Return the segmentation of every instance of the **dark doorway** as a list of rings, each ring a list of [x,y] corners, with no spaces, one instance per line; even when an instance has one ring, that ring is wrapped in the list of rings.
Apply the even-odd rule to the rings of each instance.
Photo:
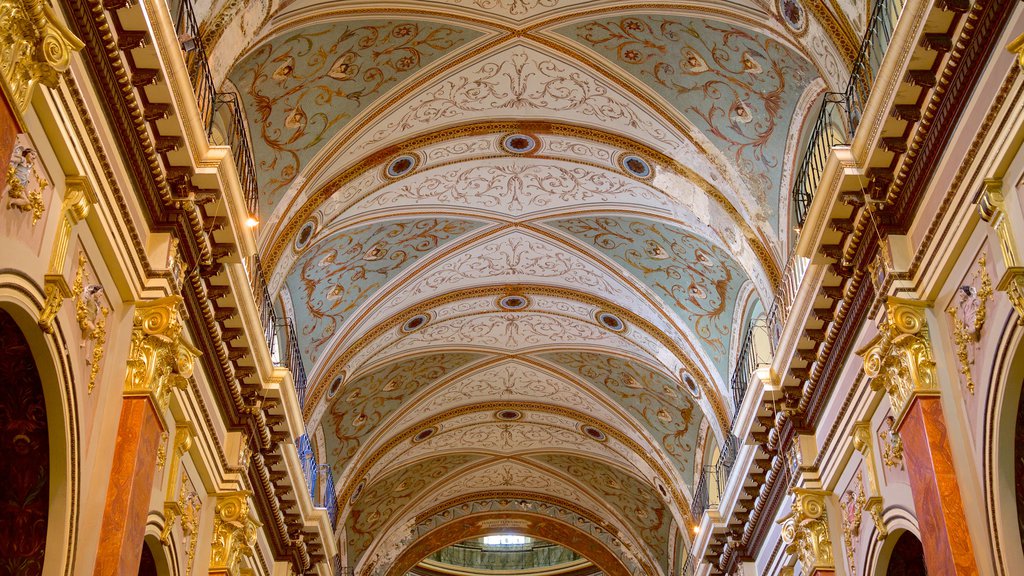
[[[926,576],[927,572],[922,545],[919,539],[910,532],[904,532],[897,541],[892,551],[889,564],[886,573],[890,576]]]
[[[143,547],[138,574],[140,576],[158,576],[156,560],[149,545],[144,544]]]
[[[0,431],[0,519],[0,573],[21,576],[42,574],[47,532],[50,466],[47,418],[43,391],[38,371],[26,338],[14,320],[7,312],[0,310]]]

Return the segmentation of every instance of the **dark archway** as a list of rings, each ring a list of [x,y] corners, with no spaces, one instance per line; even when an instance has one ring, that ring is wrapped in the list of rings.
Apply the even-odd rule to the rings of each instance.
[[[50,460],[47,415],[41,380],[27,340],[18,325],[7,312],[0,310],[0,431],[0,483],[4,488],[0,493],[0,573],[21,576],[42,574],[46,545],[50,490]]]
[[[886,573],[891,576],[927,576],[927,572],[922,545],[920,541],[913,533],[907,531],[900,535],[892,551]]]
[[[1022,548],[1024,548],[1024,394],[1021,394],[1018,404],[1017,415],[1014,436],[1015,488],[1018,530]]]
[[[138,576],[158,576],[157,563],[156,559],[148,543],[143,545],[139,568],[138,572]]]

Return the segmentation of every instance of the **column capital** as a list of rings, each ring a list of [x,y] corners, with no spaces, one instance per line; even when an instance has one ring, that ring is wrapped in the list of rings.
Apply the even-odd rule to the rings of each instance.
[[[912,400],[919,395],[937,395],[939,390],[925,312],[930,305],[925,302],[890,297],[886,304],[884,317],[879,327],[879,333],[862,355],[864,359],[864,372],[871,380],[872,390],[884,390],[888,394],[896,420],[896,430]]]
[[[782,526],[782,536],[787,552],[796,556],[800,561],[802,575],[807,576],[823,570],[834,570],[834,556],[826,509],[825,499],[831,494],[827,491],[794,487],[790,491],[794,498],[791,513],[779,521]]]
[[[136,303],[124,396],[148,396],[154,403],[161,418],[168,405],[171,388],[182,387],[193,372],[194,362],[199,352],[183,339],[184,327],[181,296],[173,295],[150,301]]]
[[[252,493],[246,490],[219,495],[216,506],[211,551],[210,572],[236,576],[240,574],[239,564],[243,557],[253,555],[258,530],[262,524],[250,514],[249,499]]]
[[[4,25],[0,27],[0,44],[5,46],[4,62],[0,69],[0,76],[5,92],[18,113],[23,114],[28,110],[35,86],[40,83],[52,87],[56,86],[61,73],[69,67],[72,53],[81,49],[85,45],[62,24],[51,7],[43,0],[0,0],[0,20]]]

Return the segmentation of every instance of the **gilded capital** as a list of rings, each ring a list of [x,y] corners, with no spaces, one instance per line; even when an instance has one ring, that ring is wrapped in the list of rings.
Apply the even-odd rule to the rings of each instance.
[[[865,374],[870,377],[872,389],[885,391],[888,395],[898,424],[914,396],[925,394],[938,394],[935,366],[925,313],[925,303],[894,298],[890,298],[886,305],[886,314],[879,328],[879,334],[869,348],[863,353]]]
[[[242,558],[253,554],[257,536],[257,531],[261,524],[250,514],[249,499],[251,494],[248,490],[220,495],[216,506],[211,553],[210,572],[226,573],[230,576],[236,576],[240,573],[239,565]]]
[[[1015,54],[1018,64],[1024,69],[1024,34],[1017,37],[1008,45],[1007,49],[1011,52]]]
[[[168,407],[171,388],[183,387],[193,372],[194,362],[199,352],[186,342],[183,337],[182,300],[180,296],[173,295],[155,300],[136,304],[124,393],[128,396],[144,395],[152,398],[161,412]]]
[[[61,74],[69,68],[71,54],[85,46],[59,20],[51,7],[43,0],[0,0],[0,75],[7,95],[18,112],[24,113],[28,110],[36,84],[55,87]]]
[[[786,551],[799,559],[803,576],[808,576],[818,570],[834,570],[834,556],[825,503],[828,492],[795,487],[790,490],[794,497],[792,509],[789,515],[781,520],[783,540],[786,544]]]

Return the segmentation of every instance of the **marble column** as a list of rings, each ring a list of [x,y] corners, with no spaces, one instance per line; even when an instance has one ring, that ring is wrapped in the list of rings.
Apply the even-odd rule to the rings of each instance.
[[[921,532],[925,559],[929,575],[958,575],[977,574],[974,551],[952,456],[947,430],[939,398],[932,396],[913,397],[897,430],[903,442],[905,460]]]
[[[127,397],[123,399],[114,455],[108,486],[101,530],[103,535],[98,552],[94,573],[98,575],[122,575],[137,574],[140,561],[151,494],[156,468],[156,456],[163,429],[156,407],[147,397]]]
[[[959,485],[954,467],[947,429],[941,405],[935,365],[925,312],[928,306],[921,302],[890,298],[887,304],[885,317],[879,328],[879,334],[865,354],[865,374],[871,378],[871,388],[886,391],[896,417],[896,430],[903,442],[903,451],[914,500],[928,572],[933,576],[978,574],[978,570]]]
[[[180,296],[170,296],[136,305],[122,405],[101,528],[102,534],[93,573],[99,576],[118,575],[134,575],[138,572],[156,470],[158,448],[167,427],[164,421],[172,388],[183,386],[192,373],[196,351],[184,341]]]

